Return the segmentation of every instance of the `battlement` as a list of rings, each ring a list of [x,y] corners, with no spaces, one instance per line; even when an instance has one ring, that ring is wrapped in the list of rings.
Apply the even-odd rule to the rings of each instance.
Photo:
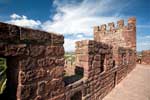
[[[136,18],[134,17],[132,17],[128,19],[127,25],[126,26],[124,20],[120,19],[122,20],[117,21],[117,22],[116,26],[114,22],[113,22],[106,24],[108,25],[104,24],[103,24],[99,26],[95,26],[94,29],[94,40],[98,42],[102,42],[107,43],[113,46],[120,47],[120,46],[124,47],[128,47],[130,48],[130,47],[135,50],[136,48],[136,40],[135,42],[136,38]]]
[[[0,22],[0,42],[6,41],[4,42],[6,43],[10,43],[14,44],[12,43],[16,44],[21,43],[30,44],[28,43],[35,44],[53,44],[51,45],[56,44],[63,44],[64,42],[63,40],[64,38],[65,37],[57,33],[52,33],[51,31],[51,33],[40,30],[30,29],[32,28],[26,28],[10,24],[5,24],[7,23]],[[60,38],[57,40],[55,39]]]
[[[106,24],[108,25],[104,24],[103,24],[99,26],[95,26],[94,29],[94,33],[97,32],[110,33],[110,32],[113,33],[121,29],[124,29],[129,30],[134,28],[136,24],[136,18],[134,17],[132,17],[128,19],[128,24],[126,25],[124,24],[124,20],[120,19],[122,20],[117,21],[117,25],[115,27],[115,23],[113,22]]]

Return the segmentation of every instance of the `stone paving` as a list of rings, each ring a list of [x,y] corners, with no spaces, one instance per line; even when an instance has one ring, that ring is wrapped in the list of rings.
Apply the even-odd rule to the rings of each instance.
[[[103,100],[150,100],[150,65],[141,65],[137,64],[137,66],[127,77],[112,90]]]

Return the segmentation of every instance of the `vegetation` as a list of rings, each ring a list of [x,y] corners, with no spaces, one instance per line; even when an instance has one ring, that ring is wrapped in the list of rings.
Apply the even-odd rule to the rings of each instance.
[[[75,61],[75,53],[73,52],[66,52],[65,55],[65,60],[70,63],[72,64],[70,65],[73,65]]]
[[[7,66],[6,63],[6,59],[4,58],[0,58],[0,94],[2,94],[6,87],[6,80],[7,82],[6,73]]]

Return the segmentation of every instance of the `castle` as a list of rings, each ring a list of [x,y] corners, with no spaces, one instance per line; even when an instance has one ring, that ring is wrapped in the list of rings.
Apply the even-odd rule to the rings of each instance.
[[[109,23],[108,26],[104,25],[94,27],[94,40],[82,40],[76,42],[76,48],[75,52],[76,56],[76,63],[75,74],[81,76],[78,80],[71,82],[65,79],[64,72],[64,53],[65,53],[63,45],[64,41],[64,36],[52,33],[48,33],[43,31],[35,30],[31,29],[3,23],[0,23],[0,57],[7,58],[7,80],[8,78],[6,89],[3,94],[0,98],[4,98],[7,100],[101,100],[105,96],[136,66],[136,19],[133,17],[128,19],[128,24],[124,26],[124,21],[122,20],[118,21],[116,28],[114,23]]]

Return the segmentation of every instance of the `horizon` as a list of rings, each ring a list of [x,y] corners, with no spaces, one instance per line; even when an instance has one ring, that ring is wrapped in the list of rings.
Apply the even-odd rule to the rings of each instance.
[[[88,0],[78,0],[74,1],[68,0],[47,0],[43,1],[27,0],[23,0],[21,1],[17,0],[11,1],[13,0],[0,0],[0,13],[1,11],[0,17],[0,21],[3,22],[31,28],[36,29],[57,33],[64,35],[65,39],[64,47],[66,52],[74,52],[75,50],[75,41],[83,40],[88,39],[92,39],[93,37],[93,26],[98,26],[102,24],[106,24],[110,22],[116,22],[121,19],[126,19],[130,17],[135,16],[137,20],[137,36],[136,34],[137,40],[136,38],[137,44],[137,51],[148,50],[150,49],[150,12],[150,5],[149,7],[150,1],[148,0],[138,0],[140,1],[132,0],[128,1],[126,0],[122,0],[120,3],[119,0],[94,0],[96,1]],[[126,20],[125,20],[125,26],[127,22]],[[34,6],[33,2],[35,2]]]

